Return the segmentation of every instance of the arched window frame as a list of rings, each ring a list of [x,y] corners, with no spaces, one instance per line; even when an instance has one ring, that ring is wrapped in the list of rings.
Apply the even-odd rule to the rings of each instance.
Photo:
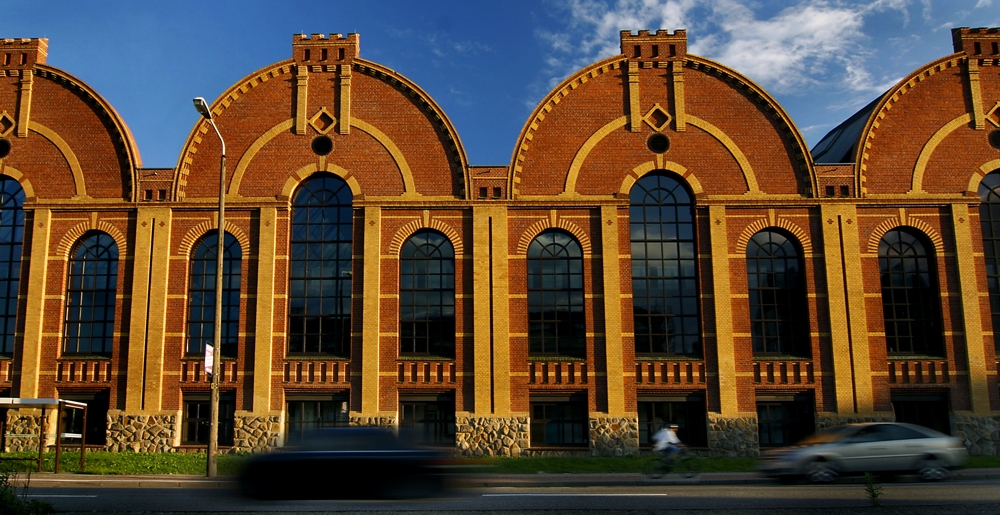
[[[18,297],[20,285],[21,262],[23,250],[24,218],[23,204],[25,199],[25,193],[18,181],[9,177],[0,177],[0,334],[2,338],[0,345],[0,356],[13,356],[18,310]]]
[[[990,302],[990,308],[993,331],[994,345],[996,352],[1000,355],[1000,340],[997,336],[1000,331],[1000,168],[986,175],[981,181],[978,191],[981,203],[979,208],[986,277]]]
[[[400,356],[428,356],[454,358],[455,348],[455,256],[453,244],[441,233],[431,230],[420,230],[409,237],[400,249]]]
[[[84,235],[73,248],[69,262],[64,325],[63,354],[72,355],[95,355],[110,356],[112,351],[116,312],[118,265],[119,256],[117,243],[109,234],[93,231]]]
[[[527,256],[529,355],[533,357],[561,357],[586,358],[586,327],[584,291],[583,256],[582,247],[572,235],[560,230],[546,230],[534,238],[528,247]]]
[[[188,291],[188,307],[186,355],[204,355],[206,345],[213,345],[214,340],[217,236],[217,232],[213,232],[202,237],[194,247],[190,260]],[[223,358],[237,358],[239,345],[239,336],[242,254],[242,249],[237,238],[227,232],[225,236],[223,267],[223,307],[221,349]]]
[[[777,229],[765,229],[753,235],[747,243],[746,255],[752,348],[754,356],[784,356],[809,357],[811,353],[809,334],[808,301],[805,284],[805,270],[800,247],[791,235]]]
[[[887,351],[890,356],[944,356],[943,334],[937,274],[932,246],[925,236],[912,228],[899,227],[886,232],[879,244],[878,253],[885,334]]]
[[[350,354],[353,235],[353,196],[349,186],[343,179],[331,174],[319,174],[304,182],[294,196],[291,219],[289,272],[288,355],[328,355],[347,359]]]
[[[674,356],[702,357],[701,322],[700,317],[696,234],[693,197],[684,183],[673,175],[662,170],[642,176],[632,187],[630,193],[630,232],[632,275],[632,287],[635,351],[638,356]]]

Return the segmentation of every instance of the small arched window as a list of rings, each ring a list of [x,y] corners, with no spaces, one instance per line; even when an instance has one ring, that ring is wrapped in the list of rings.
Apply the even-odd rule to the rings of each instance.
[[[191,262],[188,294],[189,298],[187,354],[203,356],[206,345],[213,345],[216,301],[215,296],[217,263],[216,259],[218,236],[215,231],[201,239],[196,246],[191,258]],[[223,358],[237,358],[240,309],[242,250],[238,241],[233,235],[226,232],[223,265],[223,280],[221,349]]]
[[[880,241],[878,253],[881,279],[881,288],[887,350],[890,355],[926,355],[943,356],[942,340],[943,336],[936,276],[933,272],[932,258],[928,250],[929,246],[914,230],[907,228],[897,228],[887,232]]]
[[[455,345],[455,270],[454,249],[450,241],[437,231],[421,230],[406,240],[400,252],[400,355],[428,355],[444,357],[454,357]]]
[[[752,348],[755,355],[777,355],[808,356],[810,349],[808,334],[807,301],[802,263],[796,245],[783,232],[764,230],[755,234],[749,241],[747,247],[747,266]]]
[[[118,246],[111,236],[102,232],[93,232],[84,236],[71,253],[66,301],[63,354],[74,354],[111,355],[115,320],[118,266]]]
[[[563,356],[581,358],[586,358],[584,300],[583,254],[580,244],[569,234],[556,230],[549,230],[538,235],[529,245],[527,257],[529,343],[529,354],[533,356]]]
[[[693,201],[691,196],[683,184],[671,175],[652,173],[640,178],[630,191],[630,228],[635,352],[640,355],[674,355],[701,356],[698,280]]]
[[[289,316],[288,353],[295,355],[333,355],[346,358],[350,353],[352,270],[353,195],[346,182],[333,175],[323,174],[309,180],[301,186],[293,201],[291,227],[291,250],[289,276]]]
[[[995,347],[996,351],[1000,354],[1000,338],[996,338],[1000,331],[1000,170],[995,170],[985,176],[981,182],[978,191],[981,201],[980,208],[980,215],[984,256],[993,327]]]
[[[0,177],[0,339],[0,355],[11,356],[14,352],[20,272],[24,226],[24,212],[22,207],[25,197],[24,192],[18,181],[8,177]]]

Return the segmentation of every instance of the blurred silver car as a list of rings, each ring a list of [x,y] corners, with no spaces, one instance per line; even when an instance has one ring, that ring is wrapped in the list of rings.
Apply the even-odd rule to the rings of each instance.
[[[763,474],[781,479],[789,479],[803,477],[813,482],[826,482],[834,480],[840,475],[871,473],[915,473],[925,480],[940,480],[947,476],[949,470],[961,466],[968,459],[968,451],[961,440],[921,426],[901,423],[865,423],[840,426],[814,434],[795,445],[763,452],[759,467]]]

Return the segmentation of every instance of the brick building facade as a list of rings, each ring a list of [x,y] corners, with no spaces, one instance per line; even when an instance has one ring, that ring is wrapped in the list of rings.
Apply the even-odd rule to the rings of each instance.
[[[896,419],[921,423],[966,438],[977,455],[1000,451],[1000,392],[993,327],[1000,317],[1000,184],[1000,32],[996,29],[955,29],[955,53],[920,68],[809,151],[792,120],[769,94],[733,69],[686,52],[686,32],[622,32],[622,54],[594,63],[564,80],[540,103],[523,127],[508,167],[471,166],[449,118],[426,93],[399,73],[360,57],[358,35],[294,36],[291,59],[254,71],[211,104],[227,150],[226,279],[223,340],[221,444],[232,449],[261,450],[293,441],[308,428],[341,424],[387,425],[421,441],[475,454],[635,454],[664,421],[680,423],[682,440],[720,455],[749,456],[837,422]],[[66,72],[46,65],[47,39],[0,39],[0,281],[1,313],[0,385],[10,396],[82,399],[92,406],[87,438],[112,450],[188,450],[204,446],[209,384],[203,371],[205,342],[211,342],[220,141],[203,119],[192,129],[174,169],[144,169],[126,124],[99,94]],[[7,413],[13,432],[29,433],[39,414],[26,411]],[[8,448],[29,447],[31,440],[12,438]]]

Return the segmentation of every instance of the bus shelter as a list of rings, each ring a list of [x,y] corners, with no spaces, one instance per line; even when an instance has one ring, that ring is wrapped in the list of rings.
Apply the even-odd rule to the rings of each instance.
[[[0,410],[4,415],[0,420],[0,450],[6,450],[7,426],[6,412],[10,409],[31,408],[42,410],[39,425],[39,452],[37,458],[1,458],[8,460],[24,460],[37,461],[37,471],[42,473],[43,463],[43,453],[46,445],[45,440],[47,432],[47,414],[49,410],[57,410],[56,423],[55,459],[54,472],[59,474],[62,445],[62,440],[66,438],[71,439],[76,438],[80,439],[80,471],[84,471],[85,461],[85,447],[87,412],[87,404],[83,402],[52,398],[0,398]],[[83,410],[83,433],[63,433],[62,423],[64,410]]]

